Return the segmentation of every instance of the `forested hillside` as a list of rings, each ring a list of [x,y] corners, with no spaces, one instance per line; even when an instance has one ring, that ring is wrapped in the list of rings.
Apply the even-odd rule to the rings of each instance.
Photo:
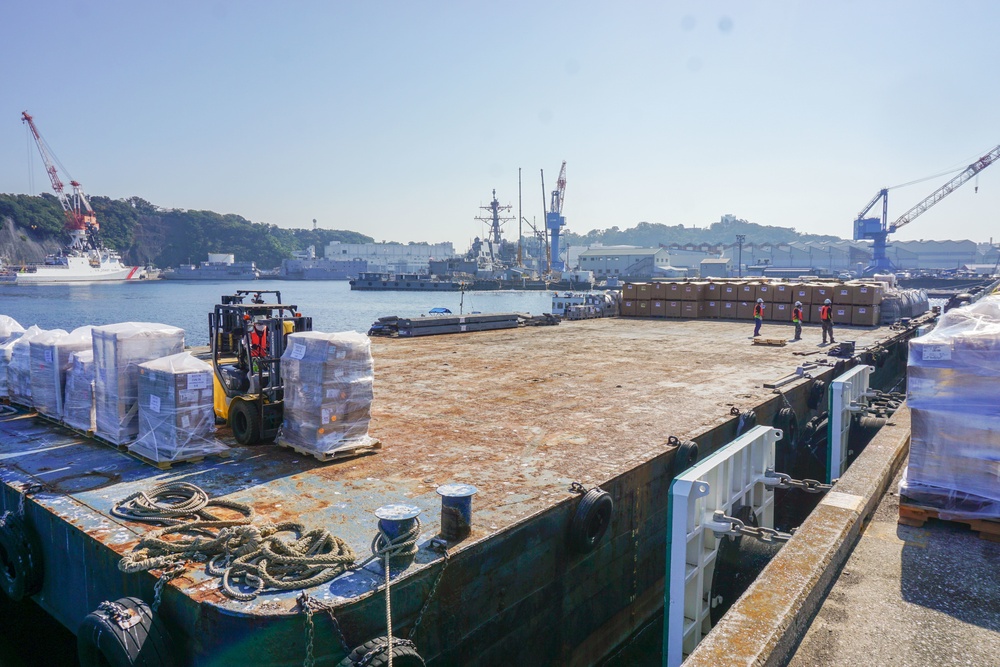
[[[371,242],[372,238],[353,231],[288,229],[265,223],[255,223],[235,214],[221,214],[210,211],[172,210],[162,209],[139,197],[115,200],[100,196],[91,196],[90,201],[100,223],[103,242],[120,252],[129,264],[153,264],[162,268],[204,260],[210,252],[233,253],[239,261],[254,261],[262,268],[276,267],[294,251],[314,245],[320,257],[327,243],[334,241],[353,243]],[[0,247],[0,258],[10,263],[41,261],[40,248],[49,248],[69,240],[64,231],[64,215],[58,200],[51,193],[39,196],[0,194],[0,222],[7,218],[13,221],[15,235]]]
[[[796,241],[838,241],[840,237],[829,235],[801,234],[792,228],[761,225],[738,219],[724,222],[716,222],[706,227],[699,227],[640,222],[636,227],[622,230],[616,226],[605,230],[592,230],[586,234],[564,233],[565,243],[572,245],[587,245],[598,243],[605,245],[631,245],[643,247],[656,247],[660,245],[697,243],[722,244],[735,244],[737,234],[745,234],[747,243],[786,243]]]

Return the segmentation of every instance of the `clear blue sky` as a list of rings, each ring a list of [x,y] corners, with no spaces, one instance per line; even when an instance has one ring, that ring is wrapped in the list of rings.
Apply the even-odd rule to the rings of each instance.
[[[568,161],[564,215],[574,232],[647,222],[704,226],[728,212],[754,222],[850,237],[852,220],[878,189],[963,166],[1000,143],[996,40],[1000,3],[923,1],[839,2],[415,2],[277,1],[63,2],[38,0],[0,4],[0,192],[37,194],[49,189],[44,170],[19,118],[28,109],[59,159],[89,192],[119,198],[138,195],[160,206],[212,210],[288,227],[355,229],[379,240],[453,242],[460,251],[483,229],[474,219],[495,187],[501,203],[518,206],[518,167],[523,168],[523,214],[541,220],[540,167],[551,191],[561,160]],[[1000,165],[983,171],[976,195],[971,181],[892,238],[1000,238]],[[890,192],[890,218],[895,218],[947,180],[943,177]]]

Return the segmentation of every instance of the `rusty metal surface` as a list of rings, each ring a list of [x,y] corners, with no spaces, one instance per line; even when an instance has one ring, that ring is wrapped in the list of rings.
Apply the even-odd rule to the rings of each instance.
[[[261,519],[325,526],[348,542],[363,559],[376,530],[374,509],[401,500],[423,509],[422,550],[407,575],[439,557],[425,545],[438,532],[440,504],[435,487],[448,482],[472,483],[480,490],[473,503],[473,533],[459,548],[463,548],[571,497],[570,482],[597,485],[664,452],[667,436],[691,437],[732,419],[729,407],[749,408],[775,395],[761,385],[791,372],[798,363],[823,357],[792,356],[793,351],[817,349],[809,341],[776,349],[750,345],[748,324],[718,321],[659,321],[600,319],[546,327],[446,336],[372,341],[376,375],[371,432],[385,447],[377,453],[325,464],[276,446],[234,447],[234,457],[182,464],[164,472],[74,433],[22,415],[0,417],[0,479],[14,489],[27,482],[43,482],[47,489],[32,500],[117,553],[124,553],[151,527],[112,519],[109,512],[115,501],[163,482],[183,480],[202,486],[209,494],[252,504]],[[216,580],[198,569],[170,582],[194,599],[225,607],[230,613],[285,614],[294,607],[295,592],[264,595],[250,603],[232,601],[219,594]],[[346,575],[312,593],[325,600],[341,601],[370,593],[382,578],[377,564],[362,572]],[[837,336],[858,341],[858,348],[893,335],[888,330],[841,329]]]

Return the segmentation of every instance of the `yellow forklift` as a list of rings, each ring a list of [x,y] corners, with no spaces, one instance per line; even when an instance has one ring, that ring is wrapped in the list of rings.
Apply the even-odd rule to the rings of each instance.
[[[209,315],[209,329],[214,377],[214,409],[217,418],[228,423],[237,442],[243,446],[272,441],[282,425],[284,388],[279,360],[285,348],[288,334],[312,330],[312,319],[301,315],[296,305],[282,304],[280,292],[269,290],[237,290],[236,294],[221,297],[221,301]],[[265,302],[265,295],[274,295],[275,302]]]

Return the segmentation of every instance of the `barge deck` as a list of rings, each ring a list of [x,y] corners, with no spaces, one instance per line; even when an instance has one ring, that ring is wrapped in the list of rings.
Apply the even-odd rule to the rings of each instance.
[[[748,324],[714,320],[595,319],[560,325],[449,336],[371,341],[376,373],[371,432],[385,446],[377,453],[325,464],[273,445],[233,449],[233,456],[159,470],[72,432],[13,411],[0,416],[0,476],[3,508],[15,510],[23,487],[40,483],[44,490],[27,498],[25,514],[41,535],[46,578],[35,601],[71,630],[102,601],[132,594],[151,601],[155,576],[121,574],[116,562],[154,527],[113,518],[110,511],[116,501],[164,482],[185,481],[199,485],[213,497],[251,504],[262,519],[326,527],[365,558],[376,529],[375,509],[401,501],[421,508],[423,525],[414,564],[393,576],[393,625],[399,637],[411,628],[443,563],[430,541],[440,530],[438,485],[458,482],[476,485],[472,535],[450,548],[450,563],[414,641],[429,664],[593,664],[662,609],[667,496],[676,446],[664,444],[670,436],[698,441],[703,457],[734,437],[737,419],[729,410],[757,409],[760,423],[768,423],[783,399],[764,385],[793,372],[798,364],[826,360],[817,344],[819,328],[805,327],[806,340],[781,347],[753,346]],[[243,664],[296,665],[304,658],[303,617],[294,592],[267,593],[247,603],[225,597],[203,566],[190,567],[166,586],[161,613],[178,642],[182,664]],[[377,562],[307,592],[332,606],[352,647],[385,632],[381,567]],[[569,487],[574,482],[608,491],[616,502],[609,531],[595,551],[578,555],[567,546],[566,534],[579,498]],[[838,338],[856,341],[856,349],[905,341],[913,331],[838,327]],[[342,658],[340,644],[327,629],[316,637],[316,658]],[[804,415],[808,378],[781,387],[787,399]],[[900,355],[889,355],[885,377],[901,375]],[[832,364],[809,371],[814,376],[833,376]],[[790,337],[791,327],[768,323],[768,336],[779,330]]]

